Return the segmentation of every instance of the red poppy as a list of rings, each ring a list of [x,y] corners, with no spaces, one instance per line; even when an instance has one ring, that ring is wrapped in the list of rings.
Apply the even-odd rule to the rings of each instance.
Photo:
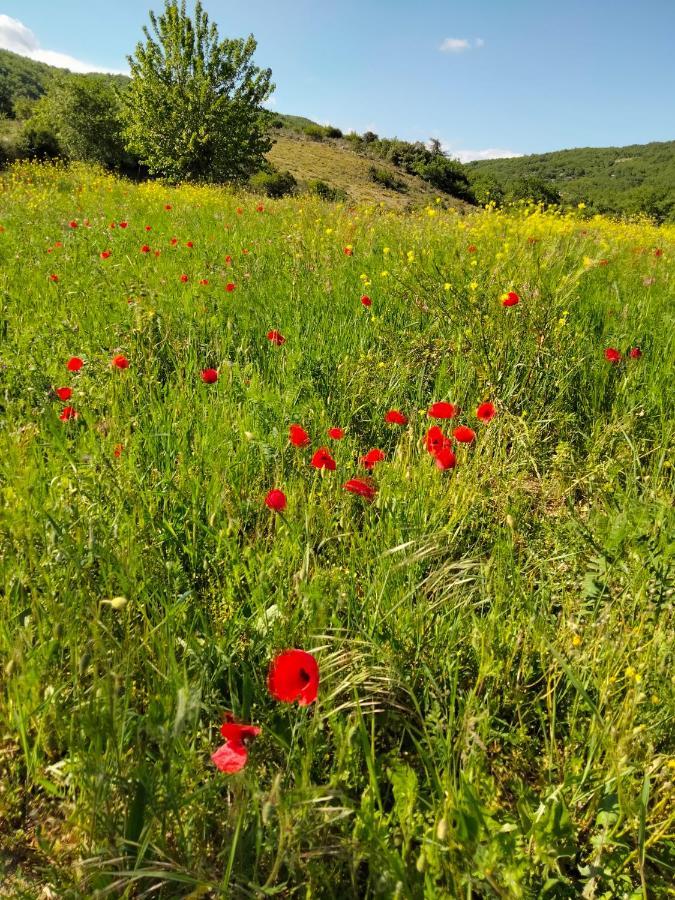
[[[660,248],[656,248],[654,251],[654,256],[658,258],[659,256],[660,258],[663,254],[663,250]]]
[[[249,725],[242,725],[228,720],[221,726],[221,733],[226,742],[211,755],[211,760],[220,771],[230,774],[238,772],[245,766],[248,758],[247,744],[261,733],[260,727]]]
[[[58,275],[55,274],[51,274],[49,277],[52,282],[57,282],[60,280],[59,279]]]
[[[336,468],[336,463],[327,448],[321,446],[314,454],[311,460],[311,464],[314,468],[321,469],[326,469],[333,472]]]
[[[117,226],[115,222],[111,222],[109,226],[112,229],[116,228]]]
[[[56,248],[60,248],[63,246],[62,242],[58,241],[54,244],[55,249]]]
[[[463,443],[471,443],[475,441],[476,435],[474,430],[466,426],[461,425],[453,430],[453,435],[458,442]]]
[[[609,260],[607,259],[600,259],[598,263],[599,266],[605,266],[609,264]]]
[[[201,279],[198,283],[202,286],[208,286],[209,282],[208,279]]]
[[[218,374],[216,369],[212,368],[207,368],[201,371],[201,378],[203,382],[207,384],[211,384],[215,383],[218,379]]]
[[[271,509],[277,512],[283,511],[287,505],[287,499],[283,491],[276,489],[271,489],[265,497],[265,504]]]
[[[289,429],[289,439],[292,444],[297,447],[307,447],[310,443],[310,438],[307,432],[300,425],[292,424]]]
[[[390,424],[405,425],[408,423],[408,419],[404,414],[397,410],[391,410],[386,413],[384,418],[385,422]]]
[[[337,427],[333,427],[328,430],[328,434],[330,438],[336,440],[340,440],[344,437],[345,433],[344,429]]]
[[[128,226],[128,222],[124,221],[123,221],[119,223],[119,227],[123,229],[126,229]]]
[[[100,258],[103,259],[108,259],[111,255],[112,251],[110,250],[105,250],[100,253]]]
[[[71,229],[75,229],[79,226],[78,225],[77,221],[74,220],[69,222],[69,226]]]
[[[164,208],[166,212],[167,211],[170,211],[172,208],[171,204],[166,204]]]
[[[123,354],[119,354],[114,356],[112,360],[112,364],[119,369],[127,369],[129,366],[129,361]]]
[[[146,244],[140,248],[140,252],[146,254],[150,252],[151,248]]]
[[[256,211],[260,213],[264,212],[264,208],[263,204],[258,204],[260,205],[256,206]]]
[[[455,417],[458,411],[456,407],[452,404],[447,402],[437,402],[432,405],[428,411],[429,416],[440,419],[451,419]]]
[[[476,413],[476,417],[481,421],[485,423],[489,422],[497,414],[494,405],[490,402],[484,402],[478,406]]]
[[[307,706],[316,700],[318,692],[319,680],[319,670],[317,662],[313,655],[302,650],[296,649],[291,649],[278,654],[271,662],[268,675],[268,688],[271,695],[277,700],[288,703],[297,701],[300,706]]]
[[[178,240],[176,237],[172,237],[170,241],[171,246],[176,246],[178,242]]]
[[[243,208],[239,207],[236,210],[237,214],[241,215],[242,213],[243,215]]]
[[[363,456],[361,461],[365,468],[369,470],[373,469],[375,465],[385,459],[385,453],[381,450],[377,448],[374,448],[370,450]]]
[[[233,282],[228,282],[225,287],[226,292],[232,292],[235,290],[236,286]]]
[[[65,401],[69,400],[71,397],[73,392],[70,387],[64,387],[55,389],[55,393],[60,400]]]
[[[468,252],[470,253],[474,253],[478,250],[477,249],[476,245],[472,244],[470,244],[467,249]]]
[[[78,414],[74,407],[70,406],[63,407],[63,409],[59,417],[63,421],[67,421],[71,419],[76,418]]]
[[[370,307],[372,305],[372,301],[370,297],[368,295],[365,295],[361,296],[361,301],[362,305],[366,307]]]
[[[194,244],[193,241],[187,241],[186,243],[186,247],[189,248],[193,248]]]
[[[180,279],[181,282],[183,283],[187,283],[189,279],[187,274],[181,274]]]
[[[368,501],[372,501],[376,493],[376,488],[366,480],[358,478],[354,478],[345,483],[342,487],[347,491],[363,497]]]
[[[454,468],[456,465],[456,457],[450,446],[443,446],[435,456],[435,463],[438,468],[443,471]]]
[[[83,367],[84,363],[82,359],[78,357],[71,357],[68,361],[66,365],[68,371],[75,372],[79,371]]]
[[[612,363],[617,363],[621,361],[621,353],[616,349],[611,347],[604,350],[604,355],[606,360]]]
[[[267,333],[267,337],[269,341],[278,346],[282,345],[286,340],[280,332],[275,330],[272,330]]]
[[[125,447],[121,444],[117,444],[114,449],[114,455],[116,458],[120,458]]]
[[[158,257],[160,256],[161,252],[160,250],[156,250],[155,252],[155,256]]]
[[[349,257],[353,256],[353,250],[351,247],[347,246],[343,248],[344,255],[349,256]]]
[[[629,354],[631,359],[638,359],[642,356],[642,352],[640,348],[639,347],[635,347],[631,349]]]
[[[516,305],[520,302],[520,298],[518,294],[514,291],[510,291],[502,300],[502,305],[505,307],[512,307]]]
[[[227,265],[230,265],[232,263],[232,259],[231,255],[227,255],[225,258],[225,261]]]
[[[433,426],[428,429],[425,440],[426,448],[429,453],[434,455],[445,447],[450,447],[450,441],[443,433],[439,426]]]

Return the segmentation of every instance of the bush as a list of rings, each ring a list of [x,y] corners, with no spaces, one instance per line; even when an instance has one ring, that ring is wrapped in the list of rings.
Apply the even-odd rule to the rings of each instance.
[[[553,184],[542,178],[533,176],[517,179],[510,187],[507,198],[510,202],[517,202],[522,200],[545,204],[546,205],[556,205],[560,203],[561,197],[558,191]]]
[[[355,131],[351,131],[345,135],[345,139],[351,143],[355,145],[362,145],[362,139],[360,135]]]
[[[361,140],[367,144],[375,142],[379,139],[377,134],[371,131],[366,131],[362,136]]]
[[[339,139],[343,137],[343,132],[338,128],[330,125],[325,127],[325,137]]]
[[[429,161],[417,164],[414,169],[415,173],[439,190],[451,195],[465,200],[469,202],[475,202],[465,167],[459,162],[440,155],[432,157]]]
[[[401,192],[405,192],[407,188],[405,182],[397,178],[389,170],[370,166],[369,171],[369,176],[372,181],[382,186],[395,191]]]
[[[319,179],[309,181],[307,186],[308,192],[317,196],[324,200],[332,202],[343,202],[348,200],[348,194],[342,189],[335,187]]]
[[[276,129],[280,129],[284,127],[284,124],[282,120],[277,118],[278,119],[274,119],[271,123],[271,127]]]
[[[308,137],[313,140],[318,141],[323,141],[326,135],[326,131],[322,126],[312,124],[307,126],[303,129],[303,133]]]
[[[266,171],[261,171],[252,176],[249,180],[249,184],[255,191],[266,194],[269,197],[278,198],[292,193],[298,183],[290,172]]]

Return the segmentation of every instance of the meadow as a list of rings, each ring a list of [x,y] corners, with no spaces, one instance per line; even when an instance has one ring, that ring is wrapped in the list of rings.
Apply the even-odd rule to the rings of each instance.
[[[410,213],[375,205],[332,204],[303,196],[274,201],[222,188],[132,183],[78,166],[15,164],[0,179],[0,550],[0,895],[15,897],[128,897],[641,898],[670,896],[675,872],[672,388],[675,228],[523,206],[512,211],[447,209],[433,198]],[[303,704],[281,700],[267,676],[277,654],[292,647],[313,655],[319,673],[300,671]],[[224,745],[242,765],[223,773],[211,757]],[[259,727],[233,738],[236,722]]]

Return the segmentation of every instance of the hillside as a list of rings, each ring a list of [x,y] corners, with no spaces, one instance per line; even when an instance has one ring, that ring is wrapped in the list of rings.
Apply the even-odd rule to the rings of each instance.
[[[599,211],[614,213],[642,211],[655,213],[675,210],[675,141],[605,148],[578,148],[516,158],[490,160],[471,163],[468,167],[473,176],[493,176],[506,190],[517,180],[529,178],[541,178],[555,186],[564,202],[575,204],[582,201]]]

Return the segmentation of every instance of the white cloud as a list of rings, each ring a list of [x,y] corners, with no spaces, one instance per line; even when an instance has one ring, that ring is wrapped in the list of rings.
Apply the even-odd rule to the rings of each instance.
[[[0,48],[5,49],[34,60],[69,70],[76,73],[99,72],[109,74],[128,74],[127,70],[111,69],[88,63],[66,54],[41,48],[35,34],[21,22],[4,14],[0,14]]]
[[[464,38],[445,38],[438,49],[442,52],[449,53],[460,53],[472,49],[477,49],[481,48],[485,45],[485,41],[481,38],[477,38],[472,41]]]
[[[464,163],[481,160],[509,158],[524,156],[523,154],[506,149],[498,148],[490,148],[481,150],[472,150],[468,149],[462,150],[448,150],[449,155]]]

